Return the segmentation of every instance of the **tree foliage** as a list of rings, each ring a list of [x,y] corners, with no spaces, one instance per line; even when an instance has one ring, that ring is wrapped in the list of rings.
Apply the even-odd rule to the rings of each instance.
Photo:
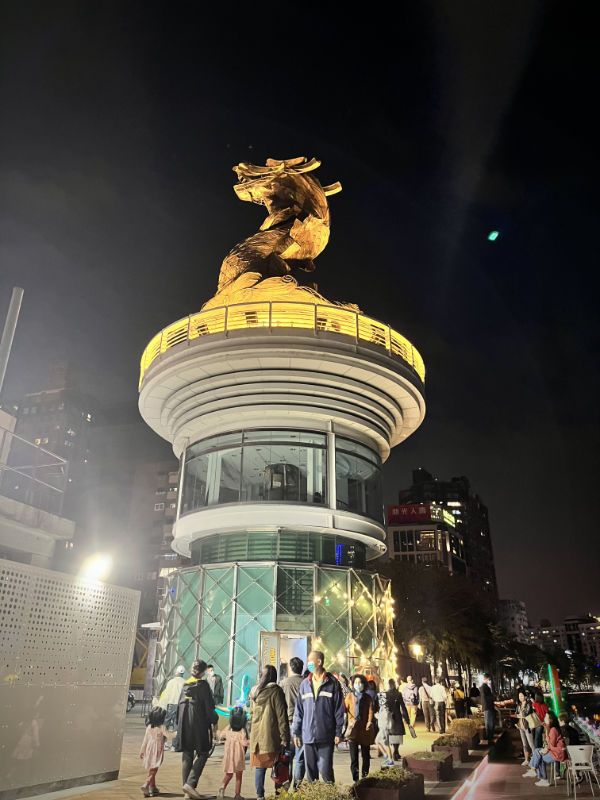
[[[408,655],[411,643],[417,642],[424,646],[435,662],[444,664],[446,659],[464,665],[483,666],[491,656],[491,630],[494,623],[493,609],[484,592],[478,592],[473,583],[463,576],[450,574],[446,569],[433,565],[415,564],[394,559],[378,570],[391,579],[396,614],[395,623],[395,633],[398,646]]]

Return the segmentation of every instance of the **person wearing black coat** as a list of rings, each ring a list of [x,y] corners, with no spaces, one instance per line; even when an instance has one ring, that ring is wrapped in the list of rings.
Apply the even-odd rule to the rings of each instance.
[[[191,676],[185,683],[179,700],[177,717],[179,746],[182,752],[182,769],[183,791],[189,797],[199,800],[200,796],[196,790],[197,785],[210,753],[212,745],[212,726],[218,721],[212,692],[207,682],[202,679],[208,665],[203,661],[194,661],[191,671]]]
[[[406,733],[405,722],[407,727],[410,727],[410,721],[407,708],[401,693],[397,688],[394,679],[389,679],[389,688],[386,694],[389,723],[389,740],[390,744],[393,748],[393,757],[395,761],[400,759],[399,747],[403,742],[403,737]]]

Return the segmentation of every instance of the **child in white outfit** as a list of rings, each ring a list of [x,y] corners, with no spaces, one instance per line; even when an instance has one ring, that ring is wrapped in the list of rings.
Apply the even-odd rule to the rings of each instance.
[[[235,773],[236,779],[234,800],[244,800],[241,796],[242,779],[245,765],[246,748],[250,745],[246,728],[247,718],[243,709],[235,707],[230,714],[230,725],[219,735],[225,742],[223,761],[223,769],[224,775],[222,784],[217,794],[217,800],[223,800],[225,789]]]

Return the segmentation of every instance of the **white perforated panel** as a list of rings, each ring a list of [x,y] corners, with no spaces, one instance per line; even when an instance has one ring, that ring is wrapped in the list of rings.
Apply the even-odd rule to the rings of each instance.
[[[9,766],[0,770],[4,778],[2,790],[73,779],[118,770],[123,729],[126,691],[129,683],[139,600],[139,592],[99,583],[91,583],[76,577],[12,562],[0,560],[0,764]],[[51,736],[40,746],[45,731],[61,731],[61,736]],[[91,712],[94,725],[86,724]]]

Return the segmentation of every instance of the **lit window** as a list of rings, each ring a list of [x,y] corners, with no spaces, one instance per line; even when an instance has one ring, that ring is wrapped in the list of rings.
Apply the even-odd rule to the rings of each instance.
[[[156,503],[154,506],[154,510],[157,511],[164,510],[165,506],[165,504],[163,503]]]
[[[32,406],[31,409],[31,413],[33,414],[37,413],[37,408],[36,406]]]
[[[177,505],[175,502],[173,502],[169,504],[169,508],[171,509],[175,509]]]
[[[30,408],[26,407],[23,409],[23,413],[26,414],[24,415],[29,414],[29,409]]]
[[[41,438],[37,438],[33,440],[35,445],[40,445],[41,443]]]
[[[58,405],[58,410],[63,410],[64,408],[64,402],[60,402]]]

